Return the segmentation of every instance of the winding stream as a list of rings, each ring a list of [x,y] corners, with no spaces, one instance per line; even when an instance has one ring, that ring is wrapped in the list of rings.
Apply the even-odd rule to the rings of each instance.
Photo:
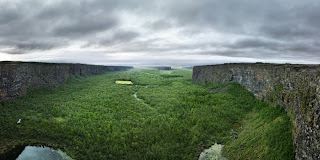
[[[137,97],[137,93],[136,91],[133,95],[134,97],[137,101],[141,101],[142,100]]]

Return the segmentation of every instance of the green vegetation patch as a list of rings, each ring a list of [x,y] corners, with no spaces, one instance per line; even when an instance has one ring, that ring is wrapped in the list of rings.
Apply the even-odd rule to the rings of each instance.
[[[182,77],[184,76],[178,75],[166,74],[162,74],[161,77],[168,78],[175,78]]]
[[[130,81],[123,81],[117,80],[119,81],[115,81],[116,84],[125,85],[130,85],[134,84]]]
[[[159,70],[151,69],[134,69],[129,71],[111,72],[95,76],[86,77],[78,81],[73,80],[56,88],[47,88],[30,92],[24,97],[14,100],[1,103],[0,122],[0,156],[15,146],[20,145],[39,143],[47,146],[60,148],[73,158],[79,159],[180,159],[189,160],[198,159],[201,152],[206,148],[210,148],[215,142],[232,146],[234,134],[233,129],[245,128],[246,124],[256,124],[270,126],[266,133],[272,136],[258,135],[263,137],[263,141],[255,141],[256,148],[268,146],[268,154],[281,152],[288,153],[286,149],[291,147],[289,141],[279,141],[271,136],[290,139],[289,133],[291,130],[290,126],[284,125],[288,123],[286,115],[279,111],[274,112],[271,107],[256,100],[254,96],[238,84],[232,83],[217,85],[204,85],[192,84],[192,70],[172,70],[169,74],[182,76],[178,78],[163,78]],[[243,121],[244,118],[261,110],[265,113],[257,114],[256,119],[268,117],[265,121],[250,119]],[[138,86],[116,85],[115,80],[129,80]],[[225,88],[225,92],[208,92],[207,89],[219,89]],[[232,147],[233,155],[243,151]],[[258,131],[252,128],[247,130],[250,135]],[[275,120],[279,116],[273,117],[279,112],[281,119]],[[141,101],[134,99],[135,92]],[[18,119],[22,119],[21,124],[17,125]],[[259,153],[253,151],[256,155],[251,157],[256,158]],[[149,87],[144,87],[147,83]],[[239,134],[239,138],[244,137]]]
[[[244,125],[236,139],[228,142],[224,148],[224,153],[228,158],[237,160],[248,159],[276,159],[287,160],[294,159],[294,151],[292,139],[292,125],[289,118],[286,114],[282,107],[274,107],[268,106],[262,103],[263,102],[258,102],[255,109],[247,116],[244,121]]]

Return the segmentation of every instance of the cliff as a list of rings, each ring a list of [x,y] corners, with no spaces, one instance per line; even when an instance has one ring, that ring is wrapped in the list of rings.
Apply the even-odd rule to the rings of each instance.
[[[44,63],[35,63],[13,62],[0,62],[0,100],[7,100],[12,99],[23,96],[30,90],[45,87],[55,87],[66,82],[70,77],[77,76],[86,76],[95,75],[107,72],[125,70],[130,69],[133,67],[123,66],[101,66],[95,65],[73,64]]]
[[[218,83],[235,81],[239,83],[250,91],[259,99],[274,105],[278,105],[283,106],[292,120],[294,129],[293,134],[294,145],[296,152],[296,159],[300,160],[305,159],[320,159],[320,78],[320,65],[301,65],[279,64],[269,64],[258,63],[254,64],[229,64],[206,66],[197,66],[193,68],[193,82],[202,84],[211,83]]]

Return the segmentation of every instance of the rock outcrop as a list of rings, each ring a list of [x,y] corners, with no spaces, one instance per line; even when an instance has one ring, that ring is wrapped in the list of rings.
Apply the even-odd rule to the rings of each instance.
[[[126,66],[101,66],[95,65],[73,64],[44,63],[35,63],[13,62],[0,62],[0,100],[7,100],[12,99],[23,96],[30,90],[45,87],[55,87],[66,82],[70,77],[79,76],[87,76],[100,74],[106,72],[126,70],[133,68]]]
[[[259,99],[274,105],[279,105],[284,107],[293,122],[293,137],[296,153],[296,159],[301,160],[311,160],[320,159],[320,65],[301,65],[279,64],[271,64],[257,63],[255,64],[229,64],[206,66],[197,66],[193,68],[193,82],[202,84],[211,83],[218,83],[235,81],[239,83],[250,91]]]

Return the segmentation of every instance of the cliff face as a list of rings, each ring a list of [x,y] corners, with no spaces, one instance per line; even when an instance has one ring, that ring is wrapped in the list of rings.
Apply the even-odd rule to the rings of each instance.
[[[28,92],[26,91],[44,87],[55,87],[66,82],[70,77],[75,76],[84,76],[95,75],[100,74],[105,72],[127,70],[133,67],[121,66],[100,66],[94,65],[72,64],[65,64],[43,63],[32,63],[10,62],[0,62],[0,100],[6,100],[15,98],[23,96]]]
[[[292,119],[294,128],[293,137],[296,153],[296,159],[320,159],[320,65],[311,65],[267,64],[258,63],[254,64],[230,64],[206,66],[196,66],[193,70],[193,82],[202,84],[209,83],[217,83],[234,81],[239,83],[250,91],[259,99],[274,105],[279,105],[284,107],[288,114]]]

